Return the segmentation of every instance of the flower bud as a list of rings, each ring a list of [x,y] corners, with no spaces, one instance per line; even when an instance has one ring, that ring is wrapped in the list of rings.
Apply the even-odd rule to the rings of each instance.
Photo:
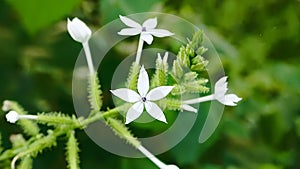
[[[70,35],[74,40],[78,42],[83,43],[87,42],[90,38],[92,33],[88,26],[86,24],[76,17],[72,20],[68,19],[67,24],[68,31]]]
[[[10,111],[10,112],[6,114],[6,118],[8,122],[13,123],[14,123],[19,120],[19,114],[15,111]]]
[[[11,102],[7,100],[6,99],[3,103],[2,110],[5,111],[5,112],[10,110],[11,108]]]

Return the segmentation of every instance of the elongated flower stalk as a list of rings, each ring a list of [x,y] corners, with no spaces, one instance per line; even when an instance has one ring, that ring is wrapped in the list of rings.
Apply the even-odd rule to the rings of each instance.
[[[175,165],[167,165],[162,162],[155,156],[144,147],[142,145],[138,147],[138,150],[142,153],[156,165],[161,169],[178,169],[180,168]]]
[[[88,42],[90,38],[92,33],[90,29],[86,24],[76,17],[72,20],[68,19],[67,24],[68,31],[71,37],[76,41],[82,43],[87,61],[88,66],[91,77],[95,72],[93,64],[90,50]]]

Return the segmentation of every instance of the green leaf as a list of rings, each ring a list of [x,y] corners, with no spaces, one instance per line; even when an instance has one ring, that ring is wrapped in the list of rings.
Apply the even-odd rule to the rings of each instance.
[[[104,23],[103,24],[107,23],[113,20],[118,18],[120,14],[127,15],[132,13],[149,12],[149,11],[153,12],[153,8],[160,2],[163,2],[160,0],[103,0],[101,1],[100,2],[100,8],[102,19]]]
[[[64,1],[58,0],[45,1],[37,0],[25,0],[27,1],[19,0],[6,0],[16,11],[19,15],[21,19],[21,21],[27,30],[30,34],[34,34],[35,33],[41,29],[44,28],[66,16],[69,13],[80,3],[80,0],[62,0]]]

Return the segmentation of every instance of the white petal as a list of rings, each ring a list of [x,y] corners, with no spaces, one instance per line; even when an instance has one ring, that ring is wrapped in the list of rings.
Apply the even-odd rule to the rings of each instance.
[[[140,95],[134,91],[129,89],[124,88],[120,88],[122,89],[110,90],[114,95],[127,102],[133,103],[139,101],[140,99]]]
[[[158,37],[162,37],[171,36],[175,34],[167,30],[163,29],[151,29],[153,30],[148,30],[146,31],[154,36]]]
[[[229,94],[225,95],[225,100],[223,104],[229,106],[236,106],[236,103],[240,101],[241,100],[243,99],[241,97],[240,99],[237,95],[233,94]]]
[[[147,112],[154,118],[165,123],[167,123],[165,116],[161,109],[154,103],[152,102],[148,101],[146,102],[145,103],[145,107]]]
[[[19,121],[19,114],[18,113],[14,111],[10,111],[7,115],[6,113],[6,118],[8,122],[13,123],[15,123],[18,119]]]
[[[228,84],[226,81],[227,77],[224,77],[220,79],[216,82],[215,87],[222,88],[227,88],[227,84]]]
[[[227,76],[225,76],[221,78],[215,83],[214,91],[215,95],[214,93],[216,99],[222,100],[224,99],[224,95],[225,95],[228,89],[227,87],[228,83],[226,82],[227,78]]]
[[[125,28],[123,29],[119,32],[117,33],[120,35],[127,35],[131,36],[132,35],[136,35],[141,33],[141,30],[137,28]]]
[[[131,19],[124,16],[119,15],[120,18],[123,23],[128,26],[133,28],[137,28],[141,30],[142,28],[140,24]]]
[[[126,115],[126,120],[125,124],[127,124],[137,119],[142,113],[144,109],[144,106],[142,102],[138,102],[134,104],[128,111]]]
[[[236,106],[236,103],[240,101],[242,99],[238,97],[234,94],[228,94],[220,98],[216,98],[218,101],[225,105],[230,106]]]
[[[145,27],[147,31],[148,27],[150,29],[154,29],[157,25],[157,18],[155,17],[156,18],[151,18],[146,20],[142,25],[142,27]]]
[[[87,42],[91,36],[92,33],[88,26],[86,24],[76,17],[72,20],[72,21],[68,19],[67,21],[67,25],[68,31],[71,37],[76,41],[82,43]]]
[[[225,83],[226,83],[228,77],[226,76],[225,76],[221,78],[216,82],[215,86],[223,86],[224,84]]]
[[[165,97],[171,92],[174,87],[175,86],[159,86],[161,87],[157,87],[153,89],[147,94],[146,99],[152,101],[160,100],[161,99]]]
[[[144,65],[143,65],[140,70],[138,81],[137,87],[138,89],[138,93],[139,91],[140,96],[145,97],[147,93],[149,90],[149,78],[147,73],[144,67]]]
[[[198,110],[191,106],[186,104],[185,104],[181,106],[181,109],[188,111],[190,111],[196,113],[198,112]]]
[[[148,45],[152,44],[153,40],[153,36],[151,34],[144,32],[142,32],[141,35],[141,39],[145,41]]]

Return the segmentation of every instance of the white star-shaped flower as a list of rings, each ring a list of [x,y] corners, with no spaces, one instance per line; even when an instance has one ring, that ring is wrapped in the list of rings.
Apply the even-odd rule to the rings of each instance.
[[[136,148],[141,152],[155,164],[161,169],[179,169],[179,167],[175,165],[172,164],[168,165],[164,163],[157,158],[150,152],[144,147],[141,145],[138,147]]]
[[[128,36],[136,35],[140,34],[142,40],[146,42],[146,43],[150,45],[151,44],[153,40],[153,36],[158,37],[165,37],[170,36],[175,34],[165,29],[155,29],[157,25],[157,18],[151,18],[144,21],[142,25],[141,25],[133,20],[121,15],[119,16],[122,22],[130,28],[125,28],[118,32],[119,35],[130,35]]]
[[[163,112],[157,104],[153,102],[161,99],[167,96],[171,91],[174,87],[175,86],[163,86],[157,87],[149,91],[149,78],[144,66],[142,66],[139,74],[137,87],[138,91],[138,93],[132,90],[126,88],[122,88],[110,91],[116,96],[125,101],[130,103],[134,103],[130,108],[127,113],[126,116],[126,121],[125,123],[127,124],[135,120],[141,115],[145,108],[148,113],[154,118],[160,121],[167,123],[166,119]]]
[[[236,106],[239,101],[243,99],[241,98],[240,98],[235,94],[226,94],[227,90],[228,90],[227,86],[228,84],[226,80],[227,80],[227,76],[225,76],[221,78],[216,82],[214,90],[214,94],[194,99],[187,100],[182,102],[184,104],[180,107],[184,110],[185,110],[197,113],[198,110],[188,104],[193,104],[203,102],[214,100],[216,100],[225,105],[230,106]]]

